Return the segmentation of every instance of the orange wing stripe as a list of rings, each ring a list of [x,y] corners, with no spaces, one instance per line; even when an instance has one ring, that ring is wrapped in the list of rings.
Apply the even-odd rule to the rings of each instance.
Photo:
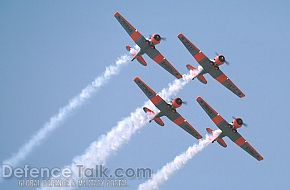
[[[156,105],[160,103],[162,100],[160,96],[155,96],[149,100],[153,101],[151,102]]]
[[[222,74],[215,79],[217,80],[221,83],[222,83],[227,80],[227,77],[223,74]]]
[[[235,143],[239,146],[243,146],[241,145],[245,144],[246,141],[242,136],[235,141]]]
[[[131,36],[131,37],[135,42],[139,40],[137,39],[140,39],[141,35],[138,31],[136,31],[132,33]]]
[[[223,122],[223,118],[219,115],[218,115],[212,119],[215,124],[218,125],[222,120]]]
[[[200,52],[195,55],[194,56],[195,59],[199,62],[206,56],[200,51]]]
[[[154,61],[155,61],[159,64],[164,58],[161,54],[159,54],[154,57]]]
[[[174,124],[175,123],[178,125],[182,125],[180,124],[184,123],[184,120],[181,116],[174,120]]]

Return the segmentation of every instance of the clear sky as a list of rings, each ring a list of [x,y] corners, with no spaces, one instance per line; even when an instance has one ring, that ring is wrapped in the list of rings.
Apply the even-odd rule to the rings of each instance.
[[[189,83],[179,95],[188,102],[188,106],[180,107],[179,112],[204,135],[206,127],[216,128],[199,106],[195,100],[196,96],[202,96],[226,119],[230,122],[232,116],[241,116],[249,126],[238,131],[264,156],[264,161],[258,162],[226,138],[228,146],[225,150],[217,144],[212,144],[194,158],[182,169],[177,172],[161,189],[235,189],[289,189],[289,170],[290,152],[288,114],[290,92],[289,86],[290,1],[215,1],[46,1],[0,1],[0,83],[1,87],[0,100],[0,156],[1,162],[9,157],[24,143],[53,115],[71,98],[77,94],[109,65],[126,52],[125,45],[134,43],[113,16],[114,12],[119,11],[141,32],[146,36],[156,32],[168,39],[157,47],[181,73],[187,72],[185,65],[189,63],[197,66],[196,62],[177,38],[177,33],[182,32],[208,56],[213,57],[215,51],[223,53],[231,66],[222,65],[222,69],[245,93],[247,97],[240,99],[207,75],[208,84],[204,85],[196,81]],[[143,67],[135,61],[124,67],[119,75],[115,77],[104,87],[84,106],[75,113],[39,147],[33,151],[23,164],[31,164],[37,167],[61,167],[70,163],[74,156],[82,154],[90,143],[109,130],[121,119],[140,106],[147,100],[145,96],[133,81],[134,76],[139,76],[157,92],[175,79],[146,56],[148,67]],[[165,127],[160,127],[153,123],[149,124],[108,160],[107,167],[150,167],[156,171],[197,141],[164,117]],[[1,189],[17,189],[16,179],[0,183]],[[129,180],[129,189],[136,189],[144,180]]]

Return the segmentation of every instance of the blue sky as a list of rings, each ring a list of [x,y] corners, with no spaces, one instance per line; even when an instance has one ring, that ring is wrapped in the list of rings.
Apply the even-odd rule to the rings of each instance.
[[[230,66],[222,66],[222,70],[244,91],[247,96],[241,100],[207,75],[208,84],[204,85],[195,81],[188,84],[179,96],[189,102],[178,111],[204,135],[206,127],[216,128],[195,101],[196,96],[202,96],[225,118],[230,121],[232,116],[241,116],[250,127],[239,129],[240,133],[264,156],[264,161],[258,162],[227,139],[228,148],[224,149],[216,144],[211,145],[195,157],[182,169],[175,174],[161,189],[191,188],[200,189],[221,188],[226,189],[285,189],[289,188],[288,175],[290,155],[289,148],[289,126],[287,122],[289,102],[289,60],[290,26],[289,28],[290,2],[282,1],[213,1],[209,2],[193,1],[148,1],[144,2],[128,1],[49,1],[0,1],[0,82],[1,86],[0,111],[0,155],[1,161],[9,157],[24,143],[53,115],[72,97],[77,94],[119,56],[126,53],[125,46],[134,44],[127,34],[113,16],[114,12],[119,11],[141,32],[146,36],[156,32],[166,37],[167,41],[162,43],[157,47],[175,66],[181,73],[187,72],[185,65],[189,63],[197,66],[196,62],[177,38],[177,33],[182,32],[208,56],[213,57],[215,51],[222,53],[231,62]],[[38,148],[34,150],[23,164],[31,164],[37,167],[61,167],[70,163],[73,157],[82,153],[90,143],[109,130],[120,120],[147,100],[145,96],[133,81],[134,76],[139,76],[155,90],[159,91],[175,78],[145,56],[149,66],[144,67],[134,61],[122,69],[121,73],[106,85],[84,106],[76,112]],[[145,127],[114,155],[108,160],[108,167],[148,167],[157,170],[197,141],[165,118],[166,127],[160,127],[152,123]],[[17,189],[16,180],[9,180],[0,184],[4,189]],[[129,189],[136,189],[141,180],[129,181]]]

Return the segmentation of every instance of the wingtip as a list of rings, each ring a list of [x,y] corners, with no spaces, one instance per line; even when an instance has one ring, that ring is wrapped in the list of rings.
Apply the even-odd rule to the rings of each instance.
[[[134,78],[135,83],[136,82],[141,80],[138,76]]]
[[[184,36],[183,33],[179,33],[178,36],[178,38],[180,38]]]
[[[120,13],[118,11],[114,13],[114,15],[115,17],[120,15]]]
[[[197,102],[199,102],[203,100],[201,96],[198,96],[196,99]]]

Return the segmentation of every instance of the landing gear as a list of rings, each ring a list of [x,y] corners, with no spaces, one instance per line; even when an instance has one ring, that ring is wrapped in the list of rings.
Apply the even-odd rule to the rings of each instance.
[[[176,113],[176,109],[174,108],[171,109],[173,113]]]
[[[237,133],[237,129],[233,129],[231,130],[235,133]]]

